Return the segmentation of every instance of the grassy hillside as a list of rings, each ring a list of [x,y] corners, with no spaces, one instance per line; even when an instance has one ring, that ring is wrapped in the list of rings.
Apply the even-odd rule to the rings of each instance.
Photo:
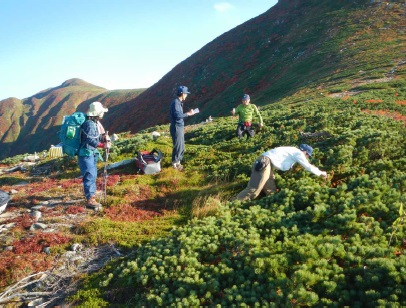
[[[406,290],[402,287],[406,282],[406,245],[405,212],[402,208],[406,200],[406,170],[405,83],[388,82],[385,89],[366,90],[349,98],[320,98],[308,103],[306,95],[287,98],[277,104],[263,107],[262,112],[266,126],[256,137],[243,143],[232,137],[236,120],[230,117],[217,119],[215,123],[190,128],[186,134],[187,152],[185,160],[186,172],[168,179],[168,170],[150,180],[151,189],[158,188],[163,182],[177,192],[166,191],[167,205],[179,205],[178,213],[191,213],[208,217],[190,220],[185,226],[175,228],[165,237],[155,239],[135,248],[130,256],[117,261],[88,279],[83,289],[72,298],[78,303],[104,305],[136,303],[147,306],[247,305],[252,306],[353,306],[406,305]],[[277,172],[276,178],[279,192],[269,197],[260,196],[257,200],[244,203],[226,201],[237,194],[247,184],[251,162],[268,148],[284,145],[297,145],[303,141],[317,148],[313,163],[329,173],[329,180],[325,182],[298,167],[287,173]],[[129,147],[128,140],[114,150],[122,154]],[[148,146],[162,148],[170,155],[165,143],[158,142]],[[299,132],[324,133],[307,137]],[[139,148],[138,140],[133,147]]]
[[[192,92],[185,107],[199,108],[202,112],[190,120],[196,123],[206,119],[210,115],[216,117],[226,115],[237,104],[242,93],[248,92],[256,105],[263,106],[276,102],[284,97],[305,91],[309,99],[333,94],[337,95],[361,91],[363,86],[372,83],[377,83],[384,87],[386,82],[405,77],[405,5],[399,2],[384,3],[367,1],[297,1],[283,0],[263,14],[220,36],[180,63],[149,89],[109,91],[78,79],[68,80],[58,87],[45,90],[25,100],[16,100],[13,117],[1,111],[11,102],[0,102],[0,137],[2,135],[0,158],[32,151],[39,152],[58,142],[57,133],[62,116],[77,109],[84,110],[90,101],[100,100],[112,109],[106,116],[106,128],[111,132],[135,132],[156,125],[168,123],[168,108],[177,85],[186,84]],[[38,140],[37,135],[48,137]]]
[[[254,103],[264,106],[301,91],[307,91],[308,99],[356,90],[358,86],[370,82],[379,82],[383,84],[396,78],[405,78],[405,5],[400,3],[371,3],[371,1],[279,1],[279,3],[263,14],[223,34],[177,65],[156,84],[132,101],[118,108],[118,117],[109,123],[111,130],[135,132],[154,125],[168,123],[168,108],[177,85],[186,84],[192,93],[186,102],[186,108],[198,107],[202,113],[190,120],[197,123],[211,116],[225,116],[238,104],[242,93],[249,93]]]
[[[373,89],[347,97],[324,97],[308,102],[305,95],[292,97],[262,108],[265,126],[254,138],[242,142],[234,137],[236,118],[230,117],[215,118],[213,123],[195,125],[186,127],[185,172],[178,172],[170,167],[171,141],[167,125],[150,128],[136,135],[123,135],[112,149],[111,162],[131,158],[137,150],[157,148],[165,153],[162,172],[156,175],[136,175],[133,164],[109,172],[106,204],[103,213],[84,212],[80,200],[82,195],[77,164],[69,159],[44,161],[54,167],[46,177],[28,177],[21,173],[0,176],[1,188],[8,191],[24,179],[30,183],[13,197],[12,211],[26,213],[26,209],[60,197],[59,205],[43,210],[43,221],[55,229],[53,238],[45,237],[46,232],[29,232],[29,219],[13,220],[18,223],[11,231],[13,241],[1,244],[15,247],[13,251],[4,251],[0,254],[2,275],[10,283],[33,272],[49,270],[61,261],[73,243],[80,243],[86,247],[102,247],[113,244],[123,255],[85,279],[82,286],[67,299],[76,306],[159,306],[237,305],[282,306],[292,305],[313,306],[353,306],[405,305],[406,261],[405,212],[401,210],[406,201],[405,138],[405,87],[393,80],[385,89]],[[287,172],[276,172],[278,193],[245,203],[229,201],[248,183],[251,162],[265,150],[282,145],[297,145],[303,141],[315,147],[313,163],[329,173],[328,182],[316,177],[299,167]],[[157,130],[162,136],[154,141],[150,133]],[[50,256],[43,253],[44,244],[52,249]],[[65,220],[69,218],[75,224],[67,230]]]

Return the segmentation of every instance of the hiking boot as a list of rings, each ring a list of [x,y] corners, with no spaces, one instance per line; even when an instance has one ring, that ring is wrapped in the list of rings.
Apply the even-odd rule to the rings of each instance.
[[[91,198],[87,200],[86,207],[87,208],[93,209],[93,210],[97,211],[101,210],[102,206],[101,204],[97,202],[94,196],[92,197]]]

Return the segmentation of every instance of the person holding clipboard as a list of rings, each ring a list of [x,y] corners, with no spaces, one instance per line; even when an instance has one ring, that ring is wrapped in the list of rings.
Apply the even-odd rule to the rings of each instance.
[[[184,170],[183,169],[183,165],[181,163],[184,153],[185,149],[184,136],[184,118],[191,116],[199,112],[198,108],[189,111],[185,113],[183,111],[183,104],[187,97],[190,92],[186,86],[179,86],[176,93],[177,97],[172,101],[170,108],[170,132],[172,139],[173,143],[172,160],[172,167],[180,171]]]

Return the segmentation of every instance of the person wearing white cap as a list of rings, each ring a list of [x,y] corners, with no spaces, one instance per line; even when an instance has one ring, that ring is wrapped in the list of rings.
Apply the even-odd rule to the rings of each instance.
[[[298,148],[290,146],[285,146],[274,148],[263,153],[252,165],[250,180],[246,188],[239,193],[235,198],[238,200],[251,200],[256,198],[263,189],[266,195],[267,195],[277,192],[273,170],[274,169],[285,171],[290,170],[296,162],[308,171],[327,180],[327,173],[318,169],[318,168],[308,162],[308,158],[312,157],[313,149],[312,147],[306,144],[301,144]]]
[[[84,191],[86,199],[86,207],[96,210],[100,210],[102,205],[95,200],[97,172],[97,164],[100,154],[97,148],[110,148],[111,143],[100,121],[104,114],[108,109],[103,107],[100,102],[94,102],[89,105],[89,108],[86,114],[86,121],[82,124],[81,131],[81,142],[78,157],[79,166],[81,171]]]

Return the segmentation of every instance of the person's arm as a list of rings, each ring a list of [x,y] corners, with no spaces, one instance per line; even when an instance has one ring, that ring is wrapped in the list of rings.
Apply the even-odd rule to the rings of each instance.
[[[324,171],[322,171],[318,168],[310,163],[307,159],[305,155],[301,152],[300,152],[295,155],[295,159],[303,168],[312,173],[318,176],[323,176],[323,178],[327,178],[327,173]]]
[[[258,118],[259,118],[260,122],[260,126],[263,126],[263,120],[261,115],[256,105],[253,104],[254,110],[255,113]]]
[[[235,111],[234,115],[238,115],[239,117],[239,122],[242,122],[243,121],[242,108],[242,104],[238,105],[235,109]]]
[[[176,100],[174,104],[173,111],[172,110],[174,118],[179,119],[188,117],[190,114],[191,116],[190,111],[186,113],[183,112],[183,109],[179,100]]]

